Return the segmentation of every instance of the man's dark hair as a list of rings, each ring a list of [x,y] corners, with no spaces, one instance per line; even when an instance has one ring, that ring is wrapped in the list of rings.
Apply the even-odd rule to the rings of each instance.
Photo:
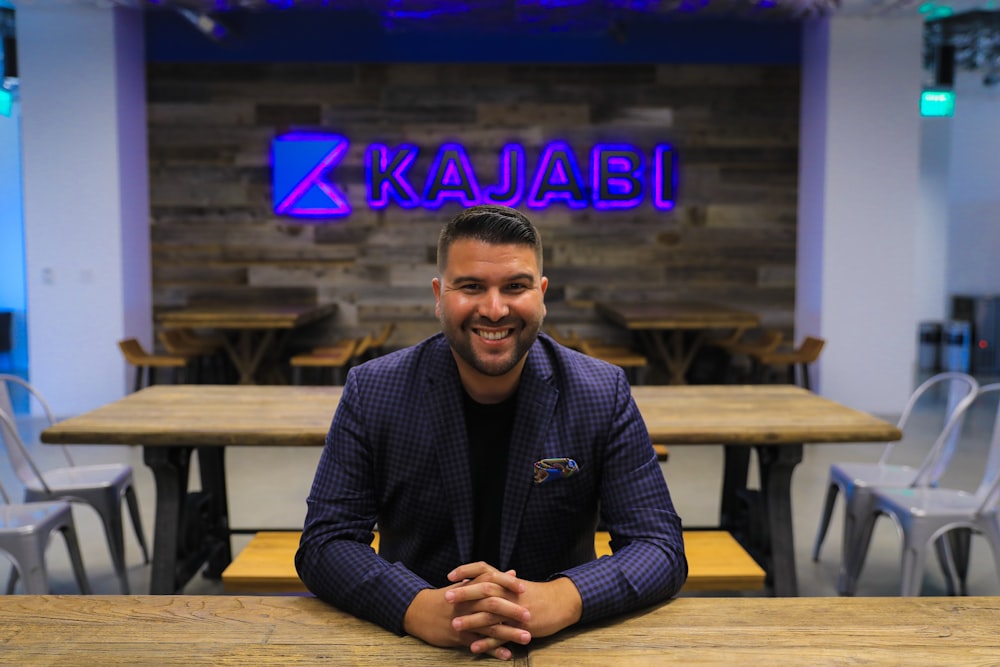
[[[437,253],[437,264],[439,272],[443,272],[447,262],[448,249],[456,240],[471,239],[491,244],[515,244],[529,246],[534,250],[540,273],[542,268],[542,247],[541,238],[537,230],[525,215],[513,208],[496,205],[481,205],[465,209],[443,227],[439,237]]]

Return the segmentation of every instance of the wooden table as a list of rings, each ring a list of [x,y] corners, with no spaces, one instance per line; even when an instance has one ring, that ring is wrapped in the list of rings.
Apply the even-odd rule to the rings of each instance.
[[[686,383],[685,376],[695,356],[701,347],[708,331],[715,329],[751,328],[759,325],[759,317],[753,313],[708,303],[689,301],[670,302],[626,303],[599,302],[595,304],[596,311],[610,321],[635,333],[647,357],[666,371],[670,384],[681,385]]]
[[[788,599],[758,598],[680,598],[627,617],[569,630],[515,649],[515,667],[578,667],[616,665],[660,666],[664,664],[705,665],[871,665],[948,666],[996,664],[1000,649],[996,626],[1000,611],[1000,597],[927,598],[826,598]],[[460,649],[435,648],[409,636],[400,637],[309,597],[198,596],[15,596],[0,596],[0,654],[5,665],[117,665],[240,665],[347,664],[360,667],[495,664]]]
[[[258,379],[258,371],[266,356],[277,357],[284,345],[291,330],[334,314],[338,308],[336,304],[317,305],[248,303],[228,305],[193,305],[160,313],[156,319],[166,328],[201,328],[214,329],[221,332],[227,353],[239,374],[241,384],[255,384]]]
[[[207,559],[209,575],[219,576],[231,560],[223,451],[228,446],[322,446],[341,393],[341,387],[160,385],[142,390],[94,411],[62,421],[42,432],[41,439],[45,443],[76,444],[96,443],[142,445],[146,464],[152,469],[156,485],[156,516],[150,592],[164,594],[179,591]],[[791,512],[791,474],[802,458],[803,443],[841,443],[897,440],[902,435],[894,425],[790,385],[724,386],[645,386],[632,389],[653,441],[666,444],[726,445],[720,526],[734,534],[765,568],[776,595],[797,595]],[[750,512],[742,511],[750,449],[756,448],[760,465],[760,503]],[[190,455],[197,449],[202,491],[190,495],[187,489]],[[754,520],[765,521],[769,539],[761,544],[752,544]]]

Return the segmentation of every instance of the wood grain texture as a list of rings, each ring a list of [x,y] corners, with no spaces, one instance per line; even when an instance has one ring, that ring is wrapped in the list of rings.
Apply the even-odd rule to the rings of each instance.
[[[41,433],[42,442],[69,444],[139,444],[151,446],[322,446],[341,394],[342,387],[198,385],[159,385],[146,388],[98,409],[57,423]],[[859,442],[881,442],[901,439],[901,432],[892,424],[791,385],[723,385],[715,386],[636,386],[631,390],[653,441],[662,444],[735,444],[739,445]]]
[[[995,620],[1000,616],[1000,597],[934,598],[680,598],[629,616],[564,631],[554,637],[534,640],[528,647],[515,649],[515,665],[521,667],[576,667],[616,665],[840,665],[977,666],[996,665],[1000,649]],[[278,665],[345,664],[361,666],[483,664],[483,660],[460,649],[437,649],[410,637],[400,637],[309,597],[193,596],[16,596],[0,596],[0,649],[4,663],[19,665]]]
[[[257,533],[222,573],[223,589],[228,593],[254,594],[271,593],[302,593],[308,591],[295,570],[294,557],[302,533],[266,531]],[[683,591],[744,591],[761,590],[764,586],[765,572],[727,531],[684,531],[684,540],[689,572]],[[595,552],[598,557],[612,555],[608,532],[602,531],[595,535]],[[372,546],[377,552],[379,535],[376,531]]]
[[[995,631],[1000,613],[1000,598],[822,598],[680,598],[654,609],[589,629],[572,629],[558,636],[533,642],[530,654],[531,667],[603,667],[608,664],[657,667],[672,664],[730,667],[734,665],[906,665],[910,667],[973,666],[996,665],[1000,651],[1000,639]]]

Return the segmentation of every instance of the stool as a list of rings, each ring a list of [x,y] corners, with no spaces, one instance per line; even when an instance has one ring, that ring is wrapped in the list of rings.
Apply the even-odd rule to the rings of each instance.
[[[343,339],[332,345],[313,348],[310,352],[292,356],[289,361],[293,374],[293,384],[298,385],[302,383],[302,372],[304,368],[327,369],[334,375],[332,379],[335,384],[343,384],[342,372],[356,356],[361,341],[355,338]]]
[[[750,359],[750,368],[747,374],[751,381],[759,381],[760,371],[757,359],[758,355],[765,354],[777,348],[782,341],[783,335],[780,331],[772,329],[764,329],[749,340],[744,340],[745,329],[737,329],[729,337],[707,341],[706,344],[723,350],[730,355],[730,383],[735,373],[732,362],[732,357],[743,356]]]
[[[143,387],[143,377],[144,371],[148,380],[145,386],[153,386],[156,382],[156,370],[163,368],[173,369],[175,383],[182,383],[184,379],[184,372],[191,358],[172,354],[148,354],[136,338],[128,338],[118,341],[119,347],[128,363],[136,368],[134,391],[137,391]]]
[[[209,381],[213,382],[222,380],[225,374],[225,368],[219,364],[221,357],[218,353],[222,350],[221,343],[214,342],[211,338],[203,338],[196,336],[186,335],[179,329],[166,329],[159,332],[158,337],[169,354],[191,359],[195,375],[193,379],[197,382]]]
[[[796,384],[795,371],[797,365],[800,369],[802,387],[811,391],[811,384],[808,370],[808,366],[817,360],[825,344],[825,339],[811,336],[806,336],[797,348],[790,350],[773,350],[754,354],[753,357],[757,365],[758,379],[762,380],[763,369],[768,366],[787,365],[788,379],[789,383]]]

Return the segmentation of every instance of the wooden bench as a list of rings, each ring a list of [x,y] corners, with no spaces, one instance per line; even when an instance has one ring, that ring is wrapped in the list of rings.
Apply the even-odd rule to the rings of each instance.
[[[300,538],[300,532],[258,532],[222,573],[223,589],[228,593],[254,594],[277,593],[303,593],[308,591],[297,575],[294,564],[294,557]],[[727,531],[698,531],[684,531],[685,548],[690,572],[682,592],[705,591],[738,591],[761,590],[764,585],[765,572]],[[598,532],[595,538],[595,550],[598,557],[611,554],[608,532]],[[376,532],[372,546],[377,550],[379,537]]]

